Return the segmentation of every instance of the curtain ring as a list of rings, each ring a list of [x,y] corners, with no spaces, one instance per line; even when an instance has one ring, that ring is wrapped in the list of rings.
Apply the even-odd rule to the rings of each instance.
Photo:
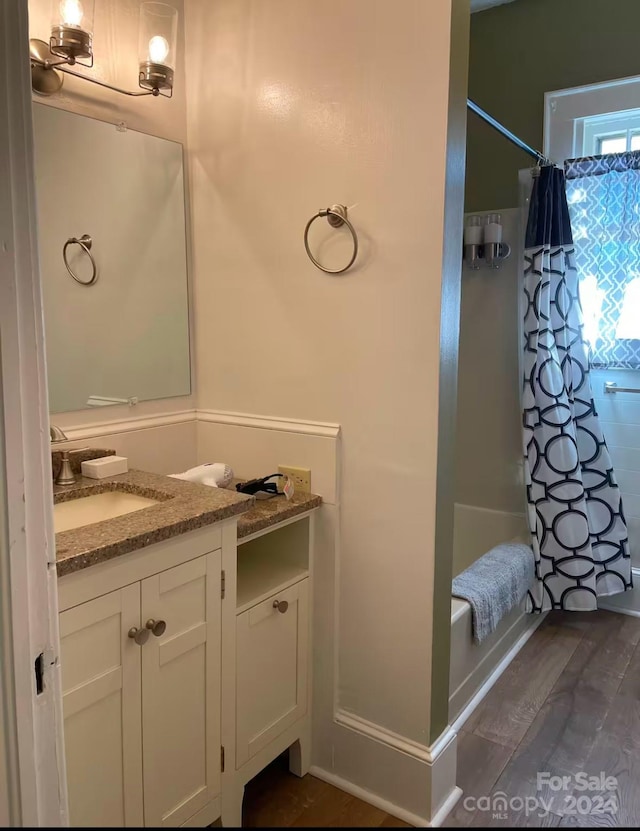
[[[88,286],[94,284],[97,278],[97,269],[95,261],[90,250],[92,246],[92,239],[89,235],[85,234],[79,238],[72,237],[67,240],[63,247],[63,259],[68,272],[73,279],[81,285]],[[90,259],[92,266],[92,277],[87,281],[81,280],[72,270],[67,260],[67,248],[73,244],[77,244],[83,249]]]
[[[339,274],[348,270],[353,264],[357,257],[359,247],[357,234],[354,227],[347,217],[347,207],[340,205],[334,205],[329,208],[321,210],[310,219],[305,227],[304,236],[304,244],[306,252],[309,258],[316,267],[326,273],[331,274]],[[332,227],[338,228],[345,224],[351,233],[353,242],[353,253],[347,265],[339,269],[329,269],[320,264],[313,255],[310,249],[308,238],[310,227],[317,219],[325,216]]]

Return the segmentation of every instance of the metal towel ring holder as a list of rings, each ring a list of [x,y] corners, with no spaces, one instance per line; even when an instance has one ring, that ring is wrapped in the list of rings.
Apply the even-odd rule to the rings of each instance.
[[[304,242],[306,253],[314,265],[319,269],[328,274],[339,274],[348,270],[356,260],[359,246],[357,234],[354,227],[347,217],[347,207],[340,205],[334,205],[329,208],[321,210],[308,221],[304,233]],[[317,219],[322,217],[326,217],[329,224],[336,229],[346,225],[351,233],[353,241],[353,253],[347,265],[339,269],[330,269],[326,268],[318,262],[311,252],[308,240],[309,231],[311,226]]]
[[[81,285],[88,286],[94,284],[97,278],[97,269],[95,261],[91,253],[92,241],[91,236],[85,234],[79,238],[72,237],[67,240],[63,247],[63,259],[68,272],[73,279]],[[90,259],[92,266],[92,277],[87,281],[81,280],[74,272],[71,268],[67,260],[67,248],[73,244],[77,244],[83,249]]]

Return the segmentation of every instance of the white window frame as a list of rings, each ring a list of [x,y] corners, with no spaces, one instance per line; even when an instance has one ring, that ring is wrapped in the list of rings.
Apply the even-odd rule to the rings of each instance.
[[[640,76],[545,93],[544,112],[544,154],[560,166],[568,159],[593,154],[593,141],[609,131],[618,134],[628,130],[640,132]]]
[[[5,728],[0,735],[0,777],[9,781],[0,781],[0,814],[16,826],[68,826],[62,719],[57,601],[48,408],[41,288],[37,253],[30,75],[28,53],[28,13],[26,0],[2,0],[0,7],[0,180],[0,355],[0,462],[4,488],[0,489],[0,606],[3,615],[0,624],[0,714]],[[35,660],[40,653],[44,655],[42,692],[36,695]]]
[[[599,147],[599,142],[608,138],[622,137],[626,139],[626,150],[631,150],[630,144],[633,136],[640,135],[640,109],[628,111],[624,113],[607,114],[596,117],[584,118],[583,123],[583,134],[582,147],[574,148],[579,156],[599,155],[601,151]]]

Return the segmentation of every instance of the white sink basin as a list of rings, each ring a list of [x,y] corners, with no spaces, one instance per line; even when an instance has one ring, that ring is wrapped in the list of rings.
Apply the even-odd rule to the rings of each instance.
[[[127,514],[158,504],[158,500],[120,491],[112,491],[87,496],[60,503],[54,505],[54,531],[58,533]]]

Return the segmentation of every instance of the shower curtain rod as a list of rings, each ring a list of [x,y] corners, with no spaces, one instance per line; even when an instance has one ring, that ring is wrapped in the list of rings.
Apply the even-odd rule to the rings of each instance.
[[[505,127],[470,99],[467,99],[467,107],[475,113],[498,132],[537,161],[539,165],[545,166],[549,165],[553,166],[553,162],[525,142]]]

